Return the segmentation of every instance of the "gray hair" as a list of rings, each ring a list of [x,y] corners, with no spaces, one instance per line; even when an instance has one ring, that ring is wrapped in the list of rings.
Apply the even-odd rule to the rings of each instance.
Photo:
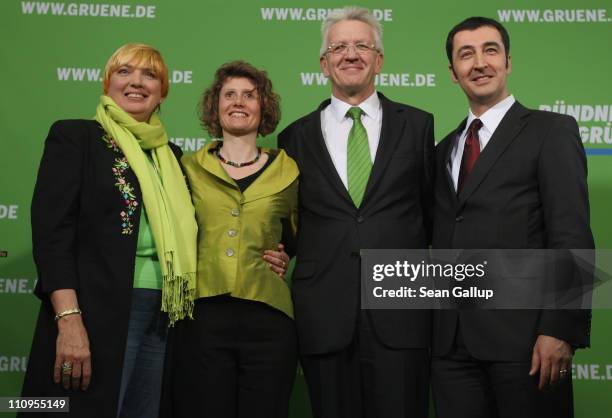
[[[336,9],[331,12],[323,22],[321,32],[322,30],[322,43],[320,51],[320,56],[323,56],[326,52],[329,45],[328,38],[329,32],[332,26],[342,21],[351,20],[360,21],[367,24],[371,27],[373,34],[375,47],[383,54],[382,33],[382,28],[379,22],[371,13],[368,9],[355,6],[347,6],[341,9]]]

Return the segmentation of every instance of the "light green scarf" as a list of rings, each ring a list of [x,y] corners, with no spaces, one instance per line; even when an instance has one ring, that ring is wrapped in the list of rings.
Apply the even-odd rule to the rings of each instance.
[[[117,105],[110,97],[102,95],[94,117],[118,144],[139,181],[163,276],[162,293],[162,311],[168,312],[170,325],[187,316],[191,318],[194,304],[196,277],[197,225],[191,198],[178,162],[168,144],[168,138],[159,118],[156,114],[152,114],[149,122],[138,122]],[[143,150],[151,150],[153,165],[149,162]]]

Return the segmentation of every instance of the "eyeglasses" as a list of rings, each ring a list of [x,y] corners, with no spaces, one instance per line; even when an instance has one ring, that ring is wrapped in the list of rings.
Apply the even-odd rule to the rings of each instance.
[[[373,44],[369,44],[362,42],[354,44],[340,43],[331,43],[327,48],[326,53],[330,53],[336,55],[343,55],[347,53],[352,46],[356,53],[360,55],[364,55],[372,51],[379,52],[378,48]]]

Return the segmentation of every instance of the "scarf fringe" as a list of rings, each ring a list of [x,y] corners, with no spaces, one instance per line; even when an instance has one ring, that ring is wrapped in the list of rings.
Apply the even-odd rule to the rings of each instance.
[[[162,293],[162,303],[161,310],[168,314],[170,328],[178,321],[186,318],[193,319],[193,313],[195,297],[196,272],[191,272],[180,275],[174,275],[171,262],[167,262],[169,274],[163,276]]]

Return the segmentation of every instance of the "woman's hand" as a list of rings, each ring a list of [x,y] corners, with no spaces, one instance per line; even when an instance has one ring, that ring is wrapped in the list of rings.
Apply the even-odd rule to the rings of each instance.
[[[288,255],[284,250],[284,246],[282,243],[278,245],[278,251],[269,250],[265,250],[263,257],[268,264],[271,270],[277,274],[280,277],[284,279],[288,266],[290,259]]]
[[[80,315],[75,314],[63,317],[58,320],[58,335],[56,345],[56,354],[53,379],[56,384],[61,384],[66,389],[76,389],[87,390],[90,383],[92,370],[88,336]]]
[[[72,313],[57,319],[58,333],[56,344],[56,353],[53,377],[55,384],[62,384],[65,389],[69,388],[86,390],[90,384],[91,376],[91,354],[89,348],[89,342],[86,330],[80,313]],[[50,293],[50,299],[56,313],[57,314],[78,309],[79,306],[75,289],[58,289]]]

